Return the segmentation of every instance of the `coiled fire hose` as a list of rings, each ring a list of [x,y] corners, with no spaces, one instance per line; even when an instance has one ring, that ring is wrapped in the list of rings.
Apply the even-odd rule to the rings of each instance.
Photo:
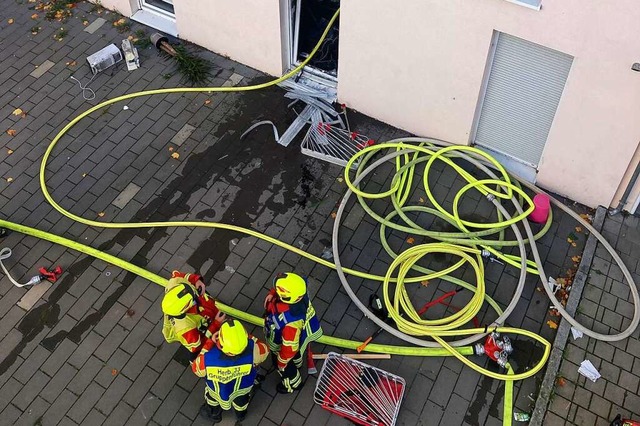
[[[566,312],[549,288],[534,241],[545,233],[551,223],[551,217],[536,236],[525,219],[532,208],[531,200],[494,159],[476,148],[447,146],[443,142],[431,139],[407,138],[365,148],[352,158],[345,170],[348,189],[339,207],[333,233],[333,249],[335,264],[253,230],[227,224],[192,221],[179,222],[107,223],[82,218],[64,209],[53,199],[46,186],[46,168],[49,157],[58,142],[72,127],[92,113],[112,104],[137,97],[171,93],[200,92],[246,92],[270,87],[296,75],[313,58],[339,14],[339,9],[328,24],[322,36],[308,57],[299,66],[271,82],[250,86],[158,89],[124,95],[103,102],[78,115],[57,134],[48,147],[43,157],[40,170],[40,185],[46,199],[60,214],[85,225],[104,228],[201,227],[232,230],[270,242],[328,267],[335,268],[345,289],[355,304],[373,321],[388,332],[415,346],[367,345],[364,351],[412,356],[454,356],[474,370],[493,378],[505,381],[504,423],[511,424],[513,381],[528,378],[540,371],[549,356],[550,344],[544,338],[526,330],[502,326],[515,307],[522,292],[527,271],[539,274],[544,288],[557,310],[576,328],[597,339],[611,341],[623,339],[631,334],[640,321],[638,293],[629,272],[613,249],[592,226],[553,198],[553,203],[573,217],[598,238],[619,265],[630,286],[636,310],[629,328],[618,335],[602,335],[582,326]],[[384,277],[342,267],[339,255],[338,240],[340,221],[350,196],[355,193],[366,211],[380,222],[383,247],[395,259]],[[510,366],[506,366],[509,374],[496,373],[482,368],[465,357],[475,353],[470,345],[494,330],[526,336],[540,342],[544,348],[543,356],[534,367],[524,372],[514,374]],[[450,317],[434,320],[424,320],[417,315],[403,286],[435,278],[453,282],[475,293],[470,302]],[[504,311],[484,292],[484,270],[481,255],[487,252],[520,269],[521,273],[512,301]],[[151,272],[111,255],[63,237],[0,219],[0,226],[28,235],[47,240],[90,255],[164,286],[168,280]],[[453,213],[442,208],[429,189],[428,171],[436,160],[445,162],[469,183],[455,196]],[[350,288],[346,274],[382,282],[384,302],[399,329],[387,325],[368,310]],[[459,217],[457,206],[464,193],[472,189],[479,191],[487,196],[497,208],[499,221],[490,225],[466,222]],[[382,193],[372,194],[359,190],[359,183],[378,166],[394,159],[396,163],[396,174],[390,188]],[[416,246],[398,255],[392,252],[384,237],[387,228],[435,238],[442,242]],[[425,161],[424,185],[426,193],[435,209],[418,206],[404,206],[410,191],[416,165]],[[438,233],[422,229],[405,214],[413,211],[427,212],[441,218],[458,228],[460,232]],[[460,261],[443,271],[430,271],[417,265],[418,260],[431,253],[448,253],[460,257]],[[485,300],[498,313],[498,319],[488,328],[462,328],[478,311]],[[364,200],[382,198],[390,195],[395,210],[385,218],[379,217]],[[462,264],[471,264],[476,274],[476,286],[447,275]],[[219,303],[221,309],[230,315],[256,325],[262,325],[262,318]],[[452,158],[462,158],[485,172],[491,178],[478,180],[455,163]],[[319,343],[355,350],[361,343],[324,335]],[[485,238],[495,234],[502,236],[507,227],[512,228],[517,241]],[[520,256],[503,255],[499,249],[504,246],[518,246]],[[512,217],[499,201],[512,201],[517,213]],[[362,160],[353,182],[349,173],[350,168],[357,160]],[[385,150],[391,151],[365,168],[368,161]],[[530,243],[534,261],[527,260],[525,243]],[[456,341],[448,341],[443,338],[471,335]],[[392,220],[397,215],[406,225],[400,225]],[[517,223],[524,227],[527,237],[523,238]],[[521,182],[534,192],[541,192],[534,186]],[[423,274],[417,277],[407,275],[412,270]],[[396,286],[393,298],[390,293],[391,286]],[[434,341],[417,338],[429,336]],[[523,200],[527,205],[526,210],[521,207]],[[482,229],[470,232],[469,228]]]

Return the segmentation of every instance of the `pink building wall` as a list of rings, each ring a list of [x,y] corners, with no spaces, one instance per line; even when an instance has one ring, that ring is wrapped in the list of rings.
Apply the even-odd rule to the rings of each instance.
[[[616,204],[616,194],[640,139],[640,73],[631,70],[631,64],[640,61],[640,39],[637,35],[637,23],[640,19],[640,2],[629,0],[613,2],[587,2],[576,0],[544,1],[540,12],[501,0],[405,0],[398,2],[379,0],[351,0],[343,2],[341,13],[339,96],[341,101],[362,112],[420,135],[429,136],[460,144],[468,145],[493,30],[501,31],[570,54],[575,58],[541,159],[537,181],[539,185],[591,206]]]

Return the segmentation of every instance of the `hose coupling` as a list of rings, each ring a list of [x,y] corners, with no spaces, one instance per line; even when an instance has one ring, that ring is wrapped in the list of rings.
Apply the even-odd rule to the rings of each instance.
[[[480,254],[481,254],[482,257],[490,261],[491,262],[497,263],[503,265],[505,264],[499,260],[489,251],[485,249],[483,249]]]
[[[486,355],[491,359],[497,363],[500,367],[505,368],[508,362],[508,357],[513,351],[513,347],[510,339],[506,336],[502,336],[502,338],[498,332],[492,332],[487,337],[484,343],[485,344],[477,343],[474,347],[476,355]]]

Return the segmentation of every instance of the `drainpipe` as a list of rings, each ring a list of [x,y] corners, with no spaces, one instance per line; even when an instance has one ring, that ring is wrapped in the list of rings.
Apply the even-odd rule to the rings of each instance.
[[[615,209],[609,211],[609,216],[613,216],[621,212],[623,208],[628,202],[628,198],[632,190],[633,189],[640,174],[640,161],[636,167],[633,175],[629,183],[626,188],[624,193],[617,206]]]

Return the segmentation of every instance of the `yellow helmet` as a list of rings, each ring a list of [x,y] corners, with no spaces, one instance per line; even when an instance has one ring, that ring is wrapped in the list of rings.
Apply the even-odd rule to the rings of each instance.
[[[232,319],[223,324],[219,329],[217,345],[225,354],[234,355],[239,355],[244,351],[248,344],[248,335],[243,325],[239,321]]]
[[[290,273],[279,273],[274,279],[274,286],[279,297],[284,303],[293,304],[301,300],[306,293],[306,281],[300,276],[294,273],[288,272]]]
[[[189,282],[179,281],[174,278],[169,281],[168,288],[162,301],[162,311],[169,316],[179,316],[183,314],[195,304],[198,296],[196,290]]]

